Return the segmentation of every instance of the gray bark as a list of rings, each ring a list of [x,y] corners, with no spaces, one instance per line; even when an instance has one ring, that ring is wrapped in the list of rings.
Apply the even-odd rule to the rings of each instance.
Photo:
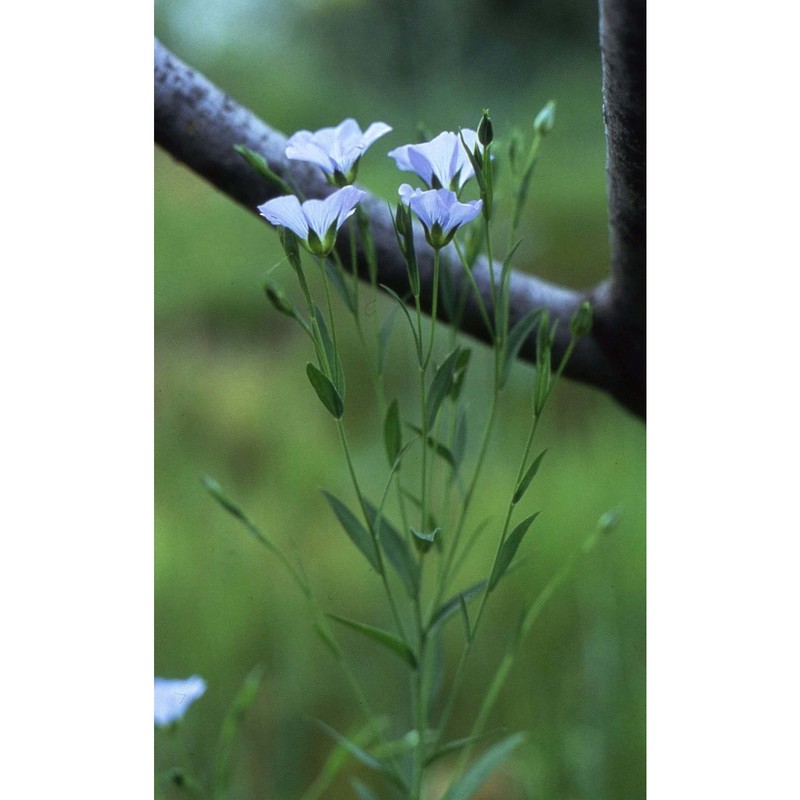
[[[569,340],[569,320],[585,298],[593,304],[595,322],[591,334],[580,341],[566,369],[566,377],[603,389],[636,416],[644,418],[644,96],[643,73],[626,82],[625,70],[639,67],[636,57],[631,61],[628,46],[644,46],[644,31],[634,30],[638,17],[622,15],[622,23],[608,13],[601,17],[601,42],[603,51],[605,113],[608,135],[608,166],[612,261],[611,278],[593,289],[577,292],[516,271],[511,278],[510,325],[534,308],[545,307],[560,322],[552,356],[557,364]],[[308,196],[322,197],[333,191],[315,167],[284,158],[285,138],[155,41],[155,141],[173,156],[255,215],[258,205],[281,192],[261,177],[233,150],[239,143],[266,157],[272,170]],[[395,238],[386,201],[370,196],[361,204],[368,213],[377,253],[379,281],[403,296],[408,292],[406,268]],[[424,309],[430,311],[433,254],[419,229],[417,243]],[[471,291],[460,329],[486,342],[489,336]],[[479,259],[473,273],[487,308],[491,309],[489,264]],[[457,291],[466,280],[463,269],[452,252],[442,251],[442,268],[448,270]],[[337,244],[346,265],[349,261],[349,235],[345,226]],[[523,345],[519,357],[535,362],[535,335]],[[367,276],[366,261],[359,247],[358,266],[361,277]],[[639,3],[623,2],[615,5],[633,9]],[[601,0],[601,14],[613,1]],[[444,308],[439,303],[439,316],[446,319]],[[638,56],[643,67],[644,50]]]

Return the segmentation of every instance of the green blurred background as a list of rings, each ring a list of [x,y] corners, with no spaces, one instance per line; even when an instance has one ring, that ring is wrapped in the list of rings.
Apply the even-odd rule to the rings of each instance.
[[[189,760],[202,772],[212,763],[222,720],[247,672],[258,663],[265,668],[264,684],[242,725],[234,756],[233,797],[292,800],[312,782],[333,744],[312,721],[321,718],[343,732],[357,731],[364,722],[332,660],[315,637],[299,593],[276,562],[209,498],[199,482],[205,473],[214,476],[266,531],[301,556],[327,610],[387,625],[380,584],[339,528],[317,489],[323,486],[352,501],[334,425],[310,389],[304,371],[310,347],[266,302],[261,287],[266,274],[294,291],[275,233],[158,149],[155,154],[155,591],[155,672],[168,678],[201,673],[210,687],[186,717],[187,755],[158,730],[156,767]],[[597,6],[587,0],[436,2],[429,0],[304,0],[156,0],[156,34],[165,45],[283,133],[335,124],[352,115],[362,124],[383,119],[395,128],[363,159],[358,182],[391,201],[403,176],[384,153],[414,139],[419,123],[432,132],[476,125],[484,106],[491,109],[497,139],[507,140],[512,127],[526,128],[545,101],[557,100],[556,129],[544,142],[521,232],[525,238],[515,266],[571,286],[587,287],[606,275],[608,254]],[[529,730],[530,738],[480,796],[553,800],[645,797],[645,435],[644,426],[594,389],[563,382],[548,411],[537,447],[551,448],[523,511],[543,511],[523,549],[529,562],[508,579],[484,623],[451,732],[464,736],[472,722],[470,698],[479,697],[516,620],[518,604],[535,595],[610,507],[622,510],[621,524],[581,564],[536,624],[495,708],[490,727]],[[473,517],[501,520],[530,412],[531,368],[519,364],[511,381]],[[367,483],[385,466],[377,419],[358,341],[345,334],[349,405],[345,420],[359,471]],[[342,638],[376,708],[387,714],[407,706],[405,677],[380,651],[345,633]],[[390,387],[403,398],[415,374],[398,325],[393,341]],[[477,377],[487,353],[477,344],[466,389],[475,439],[488,392]],[[486,571],[493,546],[489,536],[474,551]],[[353,797],[347,781],[337,781],[325,797]],[[391,307],[380,297],[373,309],[379,320]],[[458,651],[454,625],[450,670]]]

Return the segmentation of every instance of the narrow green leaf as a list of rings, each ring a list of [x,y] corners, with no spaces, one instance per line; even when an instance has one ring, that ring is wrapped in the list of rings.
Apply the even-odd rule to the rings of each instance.
[[[234,145],[234,149],[238,154],[242,156],[249,165],[265,178],[278,187],[286,194],[294,194],[294,192],[288,184],[269,167],[268,163],[264,157],[242,145]]]
[[[546,352],[549,352],[551,345],[550,333],[549,314],[547,310],[544,310],[541,315],[537,332],[537,350],[536,354],[537,360],[537,366],[541,364]]]
[[[402,779],[391,767],[368,753],[362,748],[347,738],[340,734],[332,727],[320,720],[317,720],[317,724],[343,748],[351,755],[362,764],[369,768],[385,775],[394,783],[402,789],[406,788],[405,783]]]
[[[410,597],[414,598],[417,594],[419,586],[419,566],[411,551],[407,541],[382,514],[380,522],[380,531],[376,533],[389,561],[402,581]],[[368,501],[364,501],[371,528],[375,531],[377,516],[377,509]]]
[[[536,512],[517,525],[507,537],[502,545],[490,577],[489,582],[488,591],[492,591],[503,576],[507,570],[523,538],[534,519],[538,516],[539,512]]]
[[[309,362],[306,369],[308,377],[320,400],[326,408],[334,417],[338,419],[342,417],[344,410],[344,406],[343,401],[338,391],[327,377],[315,366]]]
[[[264,675],[264,670],[259,664],[248,673],[242,686],[236,696],[224,720],[217,749],[217,761],[214,780],[214,797],[226,798],[230,781],[233,747],[236,736],[246,712],[253,702],[261,686]]]
[[[427,445],[439,456],[454,468],[456,467],[456,461],[451,451],[444,445],[435,439],[432,435],[428,435],[427,440]],[[418,427],[407,422],[406,425],[421,437],[423,436],[422,430]]]
[[[204,476],[202,480],[205,487],[216,501],[227,511],[235,517],[244,522],[250,522],[243,510],[226,495],[222,486],[214,479],[209,476]]]
[[[386,317],[383,322],[380,329],[378,351],[378,371],[382,376],[387,351],[397,312],[396,306]]]
[[[417,669],[417,659],[413,651],[404,641],[392,633],[376,627],[334,614],[328,613],[328,617],[344,625],[381,644],[403,660],[413,669]]]
[[[427,398],[426,423],[428,430],[432,429],[441,404],[450,391],[454,378],[454,371],[460,348],[456,347],[439,367],[433,377]]]
[[[407,490],[403,489],[402,491],[403,495],[413,503],[417,509],[421,510],[422,506],[421,500],[415,495]],[[439,527],[434,514],[430,511],[428,511],[426,522],[427,527],[433,530]]]
[[[463,134],[459,130],[459,134],[463,147],[467,154],[473,168],[477,182],[481,191],[485,192],[487,187],[483,173],[483,164],[478,161],[474,152],[469,147],[464,139]]]
[[[381,575],[380,563],[377,556],[374,543],[368,531],[351,512],[348,507],[332,494],[323,489],[322,492],[345,531],[351,540],[367,559],[374,569]]]
[[[511,366],[516,358],[522,345],[527,340],[543,310],[536,309],[523,316],[514,326],[509,333],[503,364],[500,386],[504,386],[509,375]]]
[[[384,440],[389,464],[393,465],[402,447],[402,436],[401,431],[398,400],[394,399],[388,408],[384,423]]]
[[[422,348],[418,337],[417,332],[406,305],[394,290],[384,284],[380,284],[381,288],[389,294],[395,301],[403,312],[407,320],[412,333],[415,344],[418,360],[421,365],[422,361]]]
[[[494,734],[490,732],[473,736],[465,737],[447,742],[426,758],[425,765],[427,766],[439,759],[452,753],[456,752],[465,746],[473,744],[478,741]]]
[[[354,297],[352,288],[346,280],[338,263],[332,258],[325,259],[325,268],[326,274],[331,283],[347,308],[353,315],[357,314],[356,302]]]
[[[441,529],[437,527],[430,533],[420,532],[413,528],[410,529],[413,536],[415,545],[421,553],[427,553],[433,545],[436,540],[436,537],[441,533]]]
[[[444,602],[433,615],[428,626],[429,632],[452,616],[460,607],[462,602],[467,603],[476,597],[483,591],[487,584],[487,580],[482,580]]]
[[[326,626],[322,625],[318,622],[315,622],[314,627],[317,633],[335,658],[339,659],[342,655],[341,651],[338,645],[331,635]]]
[[[537,473],[542,460],[548,449],[544,449],[532,463],[519,483],[512,498],[512,504],[517,504],[527,490],[533,478]]]
[[[466,451],[467,433],[466,413],[463,408],[459,408],[457,414],[456,428],[454,438],[452,449],[452,453],[456,467],[460,467]]]
[[[511,753],[515,749],[522,744],[526,737],[525,733],[515,733],[490,748],[482,756],[476,760],[469,770],[447,790],[440,800],[469,800],[491,774]]]
[[[465,632],[465,638],[468,643],[472,641],[472,629],[465,598],[463,594],[458,595],[460,609],[462,613],[462,620],[464,624]]]
[[[334,780],[344,767],[349,759],[349,754],[342,746],[336,745],[331,750],[316,779],[301,796],[299,800],[320,800],[328,796],[330,787]],[[366,725],[349,736],[350,740],[358,746],[365,746],[371,739],[375,729],[374,723],[371,719]]]
[[[459,315],[458,300],[453,282],[453,273],[448,269],[442,269],[439,274],[439,296],[449,323],[459,328]]]
[[[336,354],[332,339],[328,330],[324,315],[316,304],[314,307],[314,316],[325,353],[328,368],[333,374],[336,366]]]
[[[467,369],[472,352],[471,348],[464,348],[460,350],[454,367],[453,376],[453,381],[450,390],[449,396],[452,401],[457,401],[463,387]]]

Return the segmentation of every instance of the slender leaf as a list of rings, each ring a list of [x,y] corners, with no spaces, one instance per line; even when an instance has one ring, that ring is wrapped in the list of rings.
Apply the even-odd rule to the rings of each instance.
[[[463,408],[459,408],[457,415],[456,427],[452,450],[453,459],[456,467],[460,467],[466,451],[467,431],[466,415]]]
[[[422,504],[420,499],[412,493],[404,489],[402,491],[403,495],[413,503],[417,509],[422,509]],[[433,530],[440,526],[438,526],[435,516],[431,511],[428,511],[426,521],[426,526]]]
[[[453,384],[455,367],[460,348],[456,347],[447,357],[437,370],[432,380],[427,400],[426,417],[426,427],[430,430],[433,426],[441,404],[450,391]]]
[[[548,449],[544,449],[532,463],[519,483],[512,498],[512,504],[518,503],[527,490],[533,478],[537,473],[542,460]]]
[[[492,591],[503,576],[507,570],[523,538],[534,519],[538,516],[539,512],[536,512],[517,525],[507,537],[502,545],[490,577],[488,591]]]
[[[495,734],[493,731],[481,734],[462,738],[447,742],[427,757],[425,764],[427,766],[439,759],[452,753],[456,752],[465,746],[472,744]]]
[[[381,644],[403,660],[413,669],[417,669],[417,659],[413,651],[404,641],[392,633],[376,627],[334,614],[328,613],[328,617],[344,625]]]
[[[414,539],[414,543],[419,551],[422,553],[427,553],[433,545],[436,540],[436,537],[441,533],[441,529],[437,527],[430,533],[420,532],[412,528],[410,529]]]
[[[416,597],[419,586],[419,566],[411,551],[407,541],[389,522],[385,517],[381,515],[380,526],[380,531],[376,533],[389,561],[399,576],[411,598]],[[377,510],[370,502],[364,501],[371,528],[375,530],[377,518]]]
[[[449,394],[451,401],[457,401],[463,387],[467,369],[472,352],[471,348],[464,348],[460,350],[454,367],[453,380]]]
[[[380,284],[381,288],[389,294],[396,302],[405,315],[411,330],[414,339],[418,360],[421,365],[422,362],[422,351],[421,344],[418,337],[417,331],[415,327],[405,303],[397,294],[394,290],[384,284]]]
[[[511,753],[515,749],[522,744],[526,737],[525,733],[516,733],[494,745],[475,761],[468,771],[447,790],[440,800],[469,800],[491,774]]]
[[[336,363],[336,354],[332,339],[328,330],[324,316],[318,306],[314,306],[314,316],[322,342],[328,366],[332,374],[335,373]]]
[[[242,156],[249,165],[265,178],[280,188],[286,194],[294,194],[292,188],[270,168],[267,161],[264,157],[242,145],[234,145],[234,150]]]
[[[402,447],[402,438],[400,421],[398,400],[394,399],[388,408],[384,422],[384,441],[387,455],[390,465],[393,465]]]
[[[381,570],[374,543],[368,531],[351,512],[348,507],[332,494],[323,489],[322,492],[345,531],[351,540],[367,559],[373,568],[380,574]]]
[[[362,764],[369,768],[385,775],[394,783],[402,789],[406,788],[405,782],[402,779],[391,767],[368,753],[361,747],[339,733],[332,727],[320,720],[317,720],[317,724],[343,748],[351,755]]]
[[[313,784],[303,793],[300,800],[320,800],[328,795],[330,786],[344,767],[349,757],[348,751],[339,745],[335,745],[332,749]],[[357,746],[363,746],[371,740],[374,729],[374,724],[371,719],[364,727],[354,733],[350,738]]]
[[[328,258],[325,262],[325,268],[326,274],[345,305],[353,315],[357,315],[357,308],[355,299],[352,288],[345,279],[342,271],[338,264],[334,259]]]
[[[234,740],[247,710],[252,704],[260,688],[264,675],[264,669],[259,665],[251,670],[246,677],[229,710],[222,727],[218,745],[213,796],[221,800],[227,796],[231,773],[231,768]]]
[[[476,597],[483,591],[487,584],[487,580],[482,580],[444,602],[433,615],[428,626],[428,632],[432,631],[435,627],[441,624],[458,611],[462,603],[467,603]]]
[[[337,419],[341,418],[344,412],[344,403],[339,393],[329,378],[322,373],[315,365],[309,362],[306,369],[308,377],[320,400],[329,412]]]
[[[465,598],[462,593],[458,595],[460,609],[462,613],[462,620],[464,624],[465,631],[465,635],[467,642],[472,642],[472,629]]]
[[[432,435],[428,435],[427,440],[427,444],[439,456],[454,468],[456,467],[456,461],[451,451],[444,445],[435,439]],[[418,434],[421,438],[423,435],[422,430],[418,427],[409,423],[406,423],[408,427]]]
[[[522,345],[531,333],[542,310],[536,309],[523,316],[514,326],[509,333],[506,350],[503,363],[500,386],[504,386],[507,380],[510,370],[512,364],[516,358]]]
[[[380,328],[378,352],[378,370],[379,374],[383,374],[383,370],[387,351],[398,308],[394,307],[384,320]]]

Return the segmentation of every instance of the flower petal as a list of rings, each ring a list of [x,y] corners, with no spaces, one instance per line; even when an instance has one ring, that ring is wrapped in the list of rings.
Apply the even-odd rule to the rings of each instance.
[[[319,131],[315,133],[305,130],[301,130],[292,135],[287,142],[285,149],[286,158],[310,162],[322,168],[327,173],[331,175],[335,168],[328,154],[330,147],[325,140],[324,131]],[[332,141],[333,128],[325,129],[331,132],[329,137]]]
[[[443,227],[444,222],[448,215],[449,209],[453,202],[457,202],[455,193],[447,189],[439,189],[416,193],[409,198],[409,206],[417,215],[422,223],[429,228],[437,223]]]
[[[355,119],[347,118],[335,127],[327,127],[314,132],[303,130],[296,133],[288,140],[285,151],[287,158],[307,161],[321,167],[329,176],[339,171],[344,175],[348,175],[356,162],[373,142],[392,129],[383,122],[373,123],[364,134]]]
[[[405,183],[398,188],[398,194],[405,205],[409,205],[411,198],[422,193],[422,191],[418,188],[412,188],[409,184]]]
[[[268,201],[258,207],[259,212],[273,225],[287,227],[303,240],[308,238],[308,224],[297,196],[291,195],[286,195]]]
[[[449,209],[446,218],[442,223],[442,227],[445,234],[447,234],[459,227],[473,220],[481,213],[483,202],[482,200],[476,200],[465,203],[455,202]]]
[[[154,723],[159,726],[166,726],[179,719],[183,716],[191,704],[205,693],[207,687],[205,682],[200,676],[193,676],[189,678],[172,680],[156,677],[154,681]]]
[[[318,235],[320,239],[324,239],[331,226],[335,223],[337,231],[344,222],[354,211],[357,204],[367,193],[352,186],[347,186],[329,195],[325,200],[309,200],[304,203],[302,209],[310,229]]]
[[[390,151],[389,156],[394,158],[399,169],[414,171],[432,189],[436,179],[441,188],[450,189],[456,181],[459,189],[474,175],[470,160],[458,134],[444,131],[427,143],[403,146]],[[474,131],[464,130],[464,137],[468,146],[474,147],[476,136]]]
[[[392,149],[387,155],[395,160],[397,168],[403,171],[413,171],[414,169],[409,159],[408,152],[413,145],[405,145]]]
[[[385,123],[381,122],[373,122],[368,128],[361,137],[361,141],[362,149],[365,150],[373,144],[378,139],[392,131],[392,127]]]

